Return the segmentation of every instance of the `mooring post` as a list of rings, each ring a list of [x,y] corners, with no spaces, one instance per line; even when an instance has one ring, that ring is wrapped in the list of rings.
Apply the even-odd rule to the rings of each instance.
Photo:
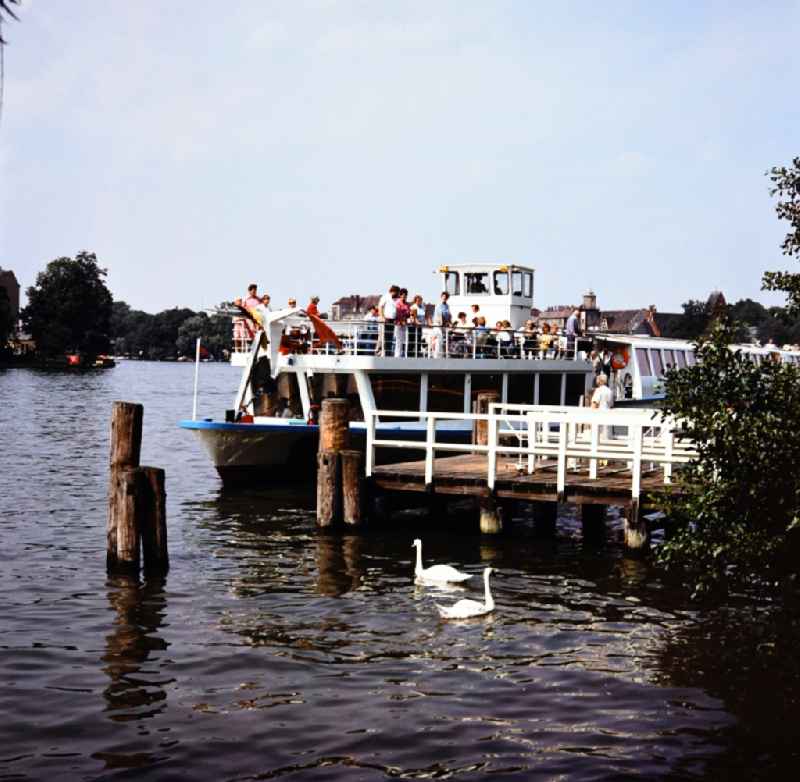
[[[316,517],[318,527],[329,527],[341,520],[341,465],[339,452],[331,450],[326,450],[317,454],[317,508]]]
[[[555,536],[558,511],[558,503],[550,501],[538,501],[533,503],[533,509],[534,527],[537,534],[541,536]]]
[[[498,391],[482,391],[477,394],[474,410],[479,414],[488,414],[491,403],[499,402],[500,396]],[[473,443],[484,446],[488,444],[488,421],[484,420],[475,420],[473,423]]]
[[[649,546],[649,532],[646,521],[642,514],[638,499],[634,499],[625,510],[624,533],[624,544],[627,549],[631,551],[641,551],[646,550]]]
[[[348,417],[350,406],[348,400],[331,398],[323,401],[321,409],[319,429],[319,452],[328,451],[340,451],[349,448],[349,428]]]
[[[363,454],[356,450],[342,450],[340,454],[342,478],[343,510],[343,519],[345,524],[352,526],[359,526],[364,521],[364,503]]]
[[[480,531],[484,534],[498,534],[502,532],[503,526],[503,518],[501,505],[493,495],[479,498],[480,524]]]
[[[108,571],[121,570],[130,571],[135,567],[138,573],[139,559],[139,539],[135,500],[137,489],[135,471],[139,466],[143,420],[143,405],[117,401],[112,406],[107,528],[107,567]]]
[[[166,508],[165,473],[164,469],[153,467],[140,467],[139,471],[142,477],[144,495],[141,504],[140,530],[142,545],[144,570],[148,574],[164,574],[169,568],[169,562],[167,541]]]

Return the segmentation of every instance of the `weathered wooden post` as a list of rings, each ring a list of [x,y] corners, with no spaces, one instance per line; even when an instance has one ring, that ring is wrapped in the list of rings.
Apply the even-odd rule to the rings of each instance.
[[[143,405],[125,402],[114,402],[112,410],[110,466],[107,529],[107,568],[109,572],[124,572],[138,576],[143,549],[145,570],[149,573],[164,573],[168,568],[165,479],[164,471],[158,468],[140,466],[143,413]]]
[[[162,468],[150,467],[138,468],[144,484],[144,496],[142,504],[142,514],[140,528],[142,543],[144,569],[146,573],[165,573],[169,567],[167,539],[166,511],[165,472]]]
[[[352,526],[359,526],[364,521],[364,505],[363,454],[356,450],[343,450],[340,452],[342,479],[343,507],[343,519],[345,524]]]
[[[143,418],[143,405],[124,402],[114,402],[112,409],[107,529],[107,570],[138,570],[140,558],[138,527],[136,510],[137,480],[135,472],[140,460]]]
[[[348,421],[349,403],[346,399],[325,399],[322,404],[319,431],[319,450],[317,456],[317,524],[321,527],[328,527],[339,522],[342,517],[343,496],[342,479],[342,465],[341,452],[349,446],[349,425]]]
[[[477,394],[476,401],[473,409],[476,414],[487,414],[491,403],[499,402],[500,398],[499,392],[495,391],[482,391]],[[488,422],[485,420],[477,420],[473,422],[473,443],[479,445],[488,445]]]
[[[322,402],[319,430],[320,435],[319,442],[319,452],[328,451],[341,451],[349,448],[349,428],[348,417],[350,405],[347,399],[327,399]]]
[[[627,549],[631,551],[640,551],[647,550],[649,546],[649,532],[647,523],[642,514],[638,499],[634,499],[625,509],[624,532],[624,544]]]

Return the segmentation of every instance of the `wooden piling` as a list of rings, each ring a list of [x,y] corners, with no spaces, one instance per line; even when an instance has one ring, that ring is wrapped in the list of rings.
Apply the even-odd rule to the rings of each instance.
[[[633,500],[625,510],[624,533],[624,545],[630,551],[646,551],[649,547],[649,532],[646,521],[642,515],[638,500]]]
[[[139,468],[121,466],[111,470],[109,496],[109,508],[107,566],[109,570],[138,575],[140,562],[139,507],[139,498],[141,494],[141,478]]]
[[[126,466],[139,467],[140,460],[143,420],[143,405],[127,402],[115,401],[112,407],[110,464],[112,468]]]
[[[326,450],[317,453],[317,526],[322,527],[330,527],[341,519],[341,480],[340,457],[338,451]]]
[[[165,573],[169,567],[167,540],[166,511],[165,470],[154,467],[140,467],[143,494],[140,511],[140,531],[142,542],[143,563],[145,572],[149,574]]]
[[[480,517],[479,521],[481,534],[499,534],[503,528],[503,519],[501,506],[493,496],[478,499],[479,503]]]
[[[489,412],[489,404],[501,401],[500,396],[498,391],[483,391],[478,393],[473,408],[473,412],[480,414],[485,414]],[[488,445],[488,422],[485,420],[476,420],[473,424],[473,432],[472,443],[480,445]]]
[[[343,519],[345,524],[352,526],[357,526],[364,522],[364,491],[363,468],[364,457],[361,451],[354,450],[342,450],[340,454],[342,479],[343,509]]]
[[[349,425],[348,418],[350,407],[347,399],[327,399],[322,402],[319,431],[319,452],[346,450],[349,446]]]

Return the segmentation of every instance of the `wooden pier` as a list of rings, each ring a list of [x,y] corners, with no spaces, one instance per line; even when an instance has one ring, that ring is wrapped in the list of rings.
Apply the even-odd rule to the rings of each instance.
[[[649,409],[633,409],[602,411],[583,408],[490,403],[486,413],[412,413],[372,410],[367,415],[366,475],[374,492],[423,492],[430,500],[449,496],[476,497],[479,506],[481,531],[491,533],[502,530],[502,505],[515,500],[538,505],[539,515],[554,527],[558,502],[579,505],[584,521],[603,519],[607,505],[622,507],[625,512],[625,545],[632,550],[646,547],[649,533],[642,512],[663,494],[679,491],[672,479],[674,469],[696,457],[695,445],[682,434],[682,423]],[[424,419],[426,423],[425,441],[376,438],[376,424],[380,417]],[[474,441],[466,445],[437,438],[437,425],[443,421],[471,421]],[[378,449],[424,450],[425,458],[380,466],[375,463]],[[448,434],[447,426],[439,434]]]

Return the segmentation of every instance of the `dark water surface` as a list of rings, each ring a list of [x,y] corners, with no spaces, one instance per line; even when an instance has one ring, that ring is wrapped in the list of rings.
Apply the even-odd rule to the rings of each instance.
[[[483,539],[471,525],[403,519],[356,536],[318,535],[309,498],[287,489],[226,494],[196,442],[174,422],[191,414],[192,365],[123,363],[111,371],[79,375],[16,370],[0,373],[0,779],[421,779],[790,778],[800,728],[795,664],[781,658],[781,642],[754,633],[761,607],[744,603],[711,612],[698,609],[645,563],[623,557],[616,541],[600,548],[582,543],[579,525],[565,514],[556,542],[537,539],[529,522],[517,520],[503,536]],[[145,404],[143,463],[166,467],[171,570],[165,580],[137,584],[105,575],[105,510],[110,407],[117,398]],[[432,603],[461,597],[413,586],[411,539],[422,536],[426,562],[453,562],[474,573],[491,563],[497,612],[468,623],[441,623]],[[225,365],[202,366],[200,413],[218,416],[232,401],[239,373]],[[480,578],[468,593],[480,594]]]

